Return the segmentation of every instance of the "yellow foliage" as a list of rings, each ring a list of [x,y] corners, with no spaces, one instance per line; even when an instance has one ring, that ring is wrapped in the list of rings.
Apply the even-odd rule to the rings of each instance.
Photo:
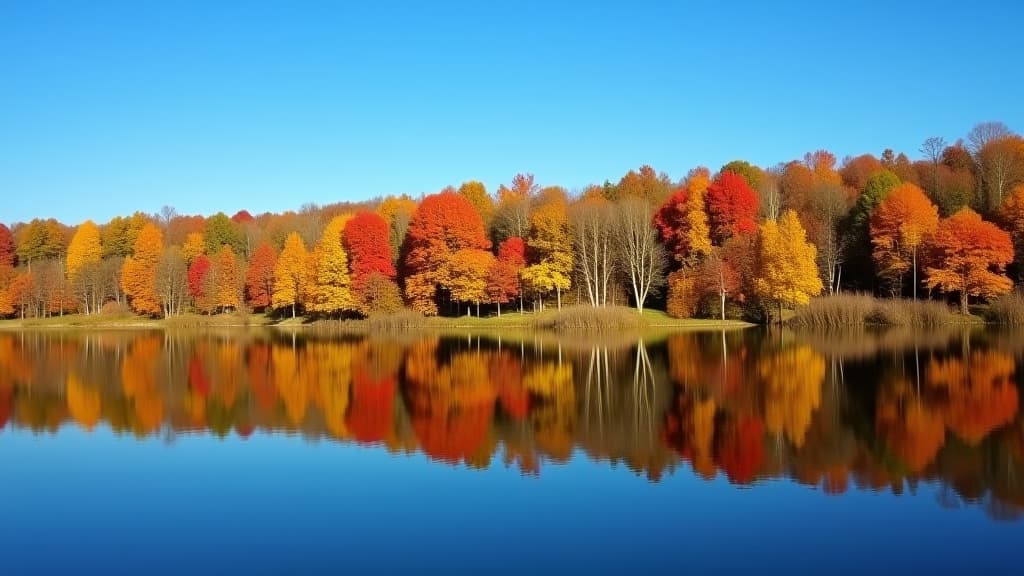
[[[809,346],[802,345],[787,349],[758,361],[756,371],[764,391],[764,418],[766,429],[776,435],[783,434],[797,448],[802,446],[814,412],[819,406],[821,399],[821,387],[826,370],[824,358]]]
[[[345,225],[350,216],[338,216],[330,221],[316,247],[309,268],[310,279],[308,288],[309,300],[306,307],[310,311],[329,315],[358,310],[358,303],[350,290],[350,280],[347,255],[342,242],[342,233]]]
[[[85,265],[99,263],[102,257],[101,236],[99,227],[90,220],[86,220],[78,228],[73,236],[67,252],[67,274],[69,279],[73,280]]]
[[[101,412],[101,401],[99,390],[94,387],[84,385],[76,373],[68,373],[66,389],[68,413],[83,429],[91,431],[100,420]]]
[[[795,212],[788,209],[781,217],[778,222],[768,221],[761,225],[758,240],[758,251],[759,267],[755,287],[759,295],[766,300],[790,306],[807,304],[811,296],[819,294],[824,289],[816,264],[816,248],[806,238],[806,233]]]

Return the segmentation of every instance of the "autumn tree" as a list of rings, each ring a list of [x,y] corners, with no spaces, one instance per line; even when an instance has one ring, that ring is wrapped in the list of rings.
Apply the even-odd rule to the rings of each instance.
[[[658,291],[664,282],[664,270],[667,259],[663,247],[657,240],[657,232],[652,224],[653,212],[648,201],[637,198],[628,198],[619,204],[618,209],[617,238],[620,263],[629,282],[637,310],[642,313],[647,297]]]
[[[181,313],[188,296],[188,270],[180,247],[173,246],[162,252],[158,262],[155,278],[156,287],[159,294],[165,317]]]
[[[159,315],[162,310],[161,300],[156,285],[156,275],[161,255],[164,249],[163,245],[162,234],[157,226],[152,223],[147,223],[140,231],[133,247],[133,254],[126,258],[121,275],[121,285],[130,302],[132,308],[138,313],[148,315]]]
[[[778,322],[782,319],[783,306],[794,306],[807,304],[810,298],[820,293],[823,287],[816,265],[816,249],[806,238],[806,233],[795,211],[787,209],[777,222],[767,221],[760,226],[757,244],[757,276],[755,280],[755,290],[764,301],[777,303],[779,313]]]
[[[86,220],[77,229],[68,248],[67,259],[67,271],[68,279],[81,303],[83,311],[87,314],[95,311],[98,306],[95,277],[98,271],[102,255],[102,248],[100,242],[100,228],[90,220]]]
[[[125,257],[132,254],[137,239],[142,229],[151,222],[150,218],[142,212],[136,212],[129,217],[115,217],[102,227],[101,234],[101,242],[103,249],[103,257]]]
[[[530,215],[530,232],[527,241],[527,260],[529,264],[521,273],[522,280],[535,296],[539,297],[543,307],[543,297],[553,291],[556,295],[557,307],[561,309],[561,294],[571,286],[571,275],[573,268],[572,246],[569,236],[566,193],[560,188],[546,188],[540,194]]]
[[[488,193],[484,184],[478,181],[466,181],[458,188],[458,193],[464,197],[474,208],[480,217],[484,224],[485,228],[488,228],[495,209],[494,200]]]
[[[13,267],[16,262],[16,252],[14,238],[9,228],[0,222],[0,267],[6,266]]]
[[[304,243],[298,232],[293,232],[286,238],[283,249],[275,265],[273,294],[272,295],[272,306],[276,309],[291,307],[291,317],[295,319],[297,306],[301,304],[306,284],[306,262],[309,256]]]
[[[517,174],[509,186],[501,185],[498,191],[498,203],[491,221],[490,236],[494,243],[499,244],[506,239],[512,237],[526,238],[529,232],[530,225],[529,216],[531,204],[536,197],[540,190],[532,174]]]
[[[744,160],[734,160],[724,165],[719,171],[720,173],[725,172],[731,172],[740,176],[745,180],[747,184],[752,190],[756,190],[761,186],[764,173],[760,168]]]
[[[930,243],[931,261],[935,264],[926,268],[926,286],[945,292],[959,292],[961,312],[966,315],[968,298],[972,296],[988,298],[1008,292],[1012,289],[1012,282],[1004,274],[1006,265],[1013,260],[1013,248],[1010,235],[993,224],[984,220],[973,210],[966,208],[951,217],[940,222]]]
[[[65,233],[63,227],[53,218],[45,220],[35,219],[18,229],[16,235],[17,245],[16,249],[17,257],[20,262],[31,262],[37,260],[55,258],[63,253],[65,242]]]
[[[271,306],[274,284],[274,275],[277,259],[277,255],[272,246],[264,240],[256,248],[247,268],[245,278],[245,292],[248,303],[255,309],[262,310]]]
[[[667,175],[663,173],[657,173],[650,165],[645,165],[636,170],[631,170],[624,175],[614,187],[609,187],[607,196],[610,201],[617,201],[632,197],[644,199],[655,205],[660,205],[671,192],[672,188],[671,183]]]
[[[981,179],[987,195],[987,206],[989,210],[997,210],[1001,205],[1005,197],[1015,184],[1024,182],[1024,138],[1014,135],[994,139],[987,142],[977,151],[977,163]]]
[[[918,252],[934,232],[938,224],[938,211],[920,188],[913,184],[902,184],[891,191],[872,213],[869,226],[871,240],[873,245],[873,257],[880,277],[887,279],[898,291],[905,273],[911,270],[913,277],[913,296],[916,301],[917,284]]]
[[[1003,203],[997,216],[1004,228],[1010,232],[1014,245],[1014,249],[1018,264],[1018,274],[1024,272],[1024,266],[1020,265],[1024,258],[1024,183],[1016,186]]]
[[[735,235],[755,232],[757,228],[756,221],[758,210],[758,196],[743,177],[733,172],[726,171],[719,174],[708,187],[706,202],[710,223],[712,239],[720,245],[728,238]]]
[[[204,254],[199,254],[190,264],[187,271],[187,282],[188,292],[197,311],[204,313],[212,313],[214,306],[214,291],[211,272],[212,264],[209,258]]]
[[[381,201],[376,212],[388,223],[389,241],[393,259],[393,263],[397,264],[397,259],[411,220],[412,216],[416,209],[418,203],[407,195],[400,196],[390,196]]]
[[[396,275],[389,240],[389,231],[387,223],[381,215],[364,211],[357,214],[346,223],[342,237],[344,246],[349,258],[352,277],[352,289],[357,297],[361,298],[365,288],[367,280],[371,275],[378,274],[393,280]]]
[[[487,250],[490,246],[482,221],[470,203],[456,192],[449,190],[437,194],[426,196],[419,205],[410,223],[403,250],[404,254],[403,262],[406,298],[415,310],[432,315],[438,313],[437,298],[438,290],[450,290],[452,277],[450,266],[452,258],[458,250],[469,249]]]
[[[685,184],[666,200],[655,214],[654,223],[658,230],[661,241],[664,243],[675,261],[680,264],[692,264],[709,254],[711,249],[710,231],[708,226],[705,208],[705,195],[710,182],[706,170],[699,169],[691,172]]]
[[[229,245],[235,253],[243,253],[246,246],[245,236],[240,229],[239,225],[221,211],[206,220],[205,228],[203,233],[206,254],[215,255],[220,253],[222,245]]]
[[[526,245],[522,238],[512,237],[503,241],[499,247],[497,257],[493,261],[489,270],[485,290],[489,302],[496,304],[498,315],[501,316],[501,305],[507,303],[513,299],[520,296],[522,292],[521,287],[520,274],[526,264]]]
[[[190,264],[199,256],[206,253],[206,245],[204,236],[202,232],[189,232],[182,246],[182,255],[188,265]]]
[[[476,305],[479,317],[479,304],[487,299],[487,285],[488,275],[495,261],[494,256],[488,250],[472,249],[462,249],[453,254],[450,264],[451,279],[449,288],[453,301]]]
[[[309,311],[325,315],[336,315],[357,309],[357,304],[351,290],[351,282],[348,269],[348,257],[343,244],[342,236],[348,217],[338,216],[331,220],[325,228],[320,240],[314,248],[311,258],[311,272],[310,283],[308,287],[309,299],[305,307]]]
[[[231,309],[238,309],[241,305],[241,292],[243,280],[238,259],[230,245],[224,244],[218,252],[214,261],[215,281],[215,304],[220,310]]]

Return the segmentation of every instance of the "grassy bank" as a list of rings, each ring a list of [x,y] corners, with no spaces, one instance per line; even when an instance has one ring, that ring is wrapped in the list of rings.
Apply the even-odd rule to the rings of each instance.
[[[819,329],[865,326],[898,327],[916,326],[925,327],[952,325],[979,324],[985,321],[982,317],[961,315],[945,303],[928,300],[915,301],[900,299],[879,298],[862,294],[849,294],[820,297],[813,299],[810,304],[796,313],[788,322],[794,326]]]
[[[362,319],[328,320],[307,320],[303,318],[285,318],[277,319],[261,314],[230,313],[210,316],[190,314],[163,319],[154,319],[131,315],[70,315],[46,318],[0,320],[0,329],[166,329],[220,327],[263,327],[360,334],[417,331],[507,330],[594,333],[656,329],[708,329],[739,328],[751,325],[743,322],[728,320],[674,319],[660,311],[646,310],[640,315],[635,309],[622,307],[594,308],[587,306],[575,306],[536,313],[507,313],[500,316],[474,317],[427,317],[411,311]]]

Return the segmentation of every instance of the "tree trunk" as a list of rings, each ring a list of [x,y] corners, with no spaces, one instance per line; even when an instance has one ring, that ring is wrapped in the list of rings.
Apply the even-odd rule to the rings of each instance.
[[[913,251],[913,290],[912,288],[913,299],[916,303],[917,297],[917,252],[916,247]]]
[[[291,313],[292,319],[296,318],[296,306],[294,302],[293,302],[291,306]]]

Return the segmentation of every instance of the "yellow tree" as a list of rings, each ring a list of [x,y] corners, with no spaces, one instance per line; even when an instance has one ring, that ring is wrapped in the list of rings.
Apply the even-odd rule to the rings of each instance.
[[[819,294],[824,289],[816,264],[816,248],[807,240],[805,231],[794,210],[786,210],[778,222],[768,221],[760,225],[757,245],[758,269],[755,281],[755,290],[763,300],[777,303],[780,323],[784,305],[794,306],[808,303],[811,296]]]
[[[285,240],[284,246],[275,266],[272,305],[275,309],[290,307],[292,318],[296,317],[296,306],[302,303],[302,296],[305,291],[307,251],[304,243],[297,232],[292,232]]]
[[[488,193],[484,184],[478,181],[469,181],[464,183],[459,187],[458,192],[461,195],[470,203],[479,215],[484,224],[485,228],[489,227],[495,208],[493,199]]]
[[[215,263],[215,298],[216,306],[223,309],[236,309],[240,306],[241,276],[236,256],[230,245],[224,244],[218,254]]]
[[[158,265],[164,248],[162,234],[156,224],[148,223],[142,227],[134,244],[134,253],[126,258],[122,270],[120,284],[133,309],[141,314],[158,315],[162,310],[162,304],[156,286],[156,277]]]
[[[572,243],[569,236],[567,213],[567,202],[564,190],[557,188],[547,188],[542,191],[535,207],[530,215],[530,234],[527,242],[528,250],[527,257],[531,264],[522,271],[521,276],[524,282],[536,295],[542,297],[552,291],[556,292],[558,307],[561,308],[561,292],[570,288],[573,265]]]
[[[187,236],[182,248],[182,255],[187,265],[189,265],[200,255],[205,253],[205,241],[203,232],[190,232]]]
[[[67,272],[69,279],[73,281],[80,271],[87,265],[98,263],[102,256],[102,249],[100,239],[100,229],[92,220],[87,220],[78,227],[69,245],[67,255]]]
[[[99,227],[89,219],[80,225],[74,235],[68,248],[67,257],[67,276],[72,288],[81,301],[83,310],[88,314],[98,308],[101,295],[99,286],[98,269],[102,256],[101,235]]]
[[[913,296],[916,301],[917,285],[917,263],[919,250],[935,231],[939,221],[938,210],[921,189],[914,184],[904,183],[893,189],[872,213],[870,221],[870,236],[873,247],[873,256],[880,276],[890,281],[898,290],[907,271],[913,271]]]
[[[351,291],[347,254],[343,246],[342,235],[345,225],[350,218],[349,216],[337,216],[328,223],[320,240],[314,250],[309,269],[310,276],[309,295],[307,310],[326,315],[335,315],[348,311],[358,310],[358,304]]]
[[[496,260],[490,251],[468,248],[457,251],[453,256],[450,263],[451,280],[449,285],[449,289],[454,300],[477,305],[477,314],[479,317],[479,303],[487,299],[486,290],[489,270]]]

